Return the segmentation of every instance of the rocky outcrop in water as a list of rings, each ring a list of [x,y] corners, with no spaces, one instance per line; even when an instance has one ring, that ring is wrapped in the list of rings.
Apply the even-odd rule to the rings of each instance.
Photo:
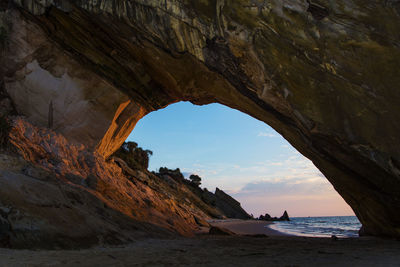
[[[285,210],[283,214],[280,218],[280,220],[285,221],[290,221],[289,215],[288,214],[286,210]]]
[[[290,221],[290,219],[286,210],[285,210],[282,216],[278,218],[279,217],[272,217],[267,213],[264,215],[260,215],[258,219],[258,220],[269,221]]]
[[[108,157],[119,148],[134,127],[137,121],[148,113],[179,101],[190,101],[196,104],[220,103],[242,111],[270,125],[281,134],[298,150],[313,161],[355,212],[364,227],[364,232],[372,235],[399,236],[400,182],[400,114],[399,109],[400,45],[399,3],[395,1],[379,1],[275,0],[268,1],[248,0],[163,1],[143,0],[62,1],[14,0],[1,5],[0,26],[1,63],[0,67],[1,85],[6,93],[11,108],[37,126],[52,128],[66,137],[69,142],[83,143],[103,156]]]

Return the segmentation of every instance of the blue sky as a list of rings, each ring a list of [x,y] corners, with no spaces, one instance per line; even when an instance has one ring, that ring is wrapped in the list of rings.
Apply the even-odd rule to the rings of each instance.
[[[202,177],[202,186],[214,191],[216,186],[225,191],[241,202],[246,211],[257,216],[266,212],[274,216],[280,216],[286,209],[291,216],[316,216],[353,215],[352,211],[315,166],[298,152],[284,139],[268,125],[236,110],[217,104],[202,106],[196,106],[186,102],[180,102],[169,106],[164,109],[151,113],[140,120],[128,139],[137,142],[142,148],[153,150],[153,155],[150,160],[149,170],[158,170],[159,167],[178,168],[185,174],[195,173]]]

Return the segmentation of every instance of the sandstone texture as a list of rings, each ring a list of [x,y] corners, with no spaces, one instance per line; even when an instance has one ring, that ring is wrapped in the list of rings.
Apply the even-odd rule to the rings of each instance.
[[[116,158],[106,160],[100,155],[87,150],[85,146],[71,144],[63,136],[45,128],[38,128],[16,116],[10,129],[9,149],[0,152],[0,246],[16,248],[79,248],[97,245],[116,245],[151,237],[173,237],[177,235],[192,236],[204,220],[211,218],[210,213],[221,214],[205,204],[182,183],[172,187],[157,176],[145,170],[134,170],[121,167]]]
[[[16,0],[2,2],[0,32],[2,86],[9,111],[26,117],[35,126],[46,126],[65,136],[68,142],[84,144],[106,159],[121,145],[138,120],[148,113],[179,101],[190,101],[195,104],[220,103],[244,112],[270,125],[319,168],[354,211],[362,223],[365,234],[400,237],[400,144],[399,140],[400,126],[400,49],[400,5],[399,1],[315,0],[205,0],[199,1],[177,0],[102,0],[98,1],[62,0]]]

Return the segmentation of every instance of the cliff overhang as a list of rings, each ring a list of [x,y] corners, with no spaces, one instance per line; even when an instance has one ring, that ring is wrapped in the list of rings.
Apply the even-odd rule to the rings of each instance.
[[[255,1],[217,0],[195,1],[176,0],[160,1],[119,1],[113,0],[91,1],[54,1],[16,0],[3,7],[2,27],[8,36],[2,44],[2,85],[16,112],[25,116],[35,125],[51,127],[72,142],[83,143],[106,158],[118,149],[134,127],[137,121],[148,113],[179,101],[190,101],[195,104],[220,103],[248,114],[270,125],[316,165],[355,212],[368,234],[400,237],[400,146],[399,140],[400,67],[399,4],[394,1],[375,1],[367,4],[363,1]]]

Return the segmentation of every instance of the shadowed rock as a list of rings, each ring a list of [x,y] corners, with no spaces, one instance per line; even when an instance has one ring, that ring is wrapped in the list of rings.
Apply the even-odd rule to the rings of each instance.
[[[241,204],[236,200],[218,188],[216,188],[215,193],[215,199],[216,207],[223,212],[223,214],[227,216],[229,218],[246,219],[250,219],[251,217],[241,206]]]
[[[279,220],[284,221],[290,221],[290,219],[286,210],[285,210],[283,214],[279,219]]]
[[[205,227],[210,227],[210,224],[205,220],[196,216],[194,218],[196,223],[200,226]]]
[[[276,217],[272,217],[267,213],[264,215],[260,215],[258,219],[260,220],[269,221],[290,221],[290,219],[286,210],[285,210],[282,216],[278,218]]]
[[[220,227],[212,226],[209,231],[209,234],[212,235],[219,235],[232,236],[236,235],[235,233],[225,228]]]

